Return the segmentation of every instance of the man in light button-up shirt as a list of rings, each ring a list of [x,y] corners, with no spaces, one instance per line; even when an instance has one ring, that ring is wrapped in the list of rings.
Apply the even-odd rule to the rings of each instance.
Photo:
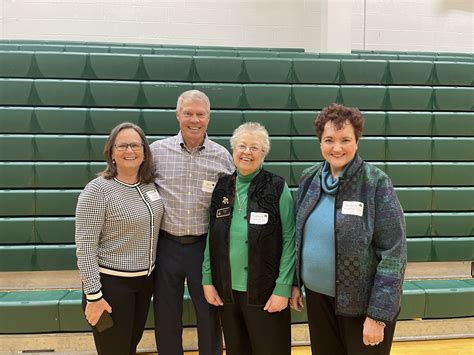
[[[208,97],[200,91],[192,90],[182,93],[178,100],[176,112],[180,130],[177,135],[152,143],[151,148],[155,164],[157,188],[164,203],[165,211],[161,225],[156,266],[154,303],[155,309],[155,330],[158,352],[165,355],[183,355],[182,338],[182,307],[185,278],[195,308],[198,326],[198,343],[200,355],[222,354],[222,343],[221,332],[216,309],[205,301],[201,284],[202,275],[201,270],[209,219],[208,211],[214,186],[221,175],[234,173],[234,165],[230,153],[223,147],[209,139],[206,132],[210,117],[210,105]]]

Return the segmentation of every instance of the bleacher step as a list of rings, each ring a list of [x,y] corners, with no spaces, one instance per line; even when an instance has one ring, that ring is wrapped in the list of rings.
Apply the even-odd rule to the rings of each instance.
[[[0,273],[0,291],[34,290],[59,289],[82,289],[78,270],[64,270],[62,271],[34,271],[4,272]],[[407,267],[405,279],[410,280],[435,279],[458,279],[471,277],[471,262],[466,261],[460,262],[410,262]]]

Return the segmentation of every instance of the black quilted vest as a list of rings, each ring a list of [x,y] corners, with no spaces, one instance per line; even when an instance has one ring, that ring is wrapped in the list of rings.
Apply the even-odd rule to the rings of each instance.
[[[279,200],[284,187],[284,179],[262,169],[251,181],[248,191],[248,200],[246,217],[248,228],[248,271],[247,290],[248,304],[261,306],[265,304],[272,293],[279,274],[280,259],[282,252],[282,230],[279,209]],[[212,277],[213,283],[224,303],[233,303],[230,259],[229,252],[229,234],[234,203],[236,173],[220,178],[214,190],[210,210],[210,221],[209,246]],[[268,213],[268,222],[262,225],[248,224],[252,212]]]

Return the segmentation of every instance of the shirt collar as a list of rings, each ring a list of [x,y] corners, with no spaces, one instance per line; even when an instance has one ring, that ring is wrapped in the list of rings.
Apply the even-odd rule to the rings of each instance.
[[[181,148],[182,150],[183,148],[185,149],[189,152],[191,152],[186,146],[183,138],[181,130],[180,130],[177,135],[176,137],[177,139],[177,143]],[[205,149],[208,145],[209,143],[209,139],[207,134],[206,132],[204,139],[203,144],[196,149],[197,151],[201,151]]]

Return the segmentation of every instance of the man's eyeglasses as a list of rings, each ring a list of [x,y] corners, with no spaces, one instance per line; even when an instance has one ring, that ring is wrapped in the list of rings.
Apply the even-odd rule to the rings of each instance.
[[[144,148],[142,143],[122,143],[120,144],[114,144],[115,148],[119,151],[126,151],[128,148],[129,146],[132,150],[133,151],[139,151]]]
[[[240,152],[244,152],[248,149],[249,149],[251,153],[255,153],[260,151],[264,151],[258,146],[247,146],[243,144],[238,144],[236,147],[236,149]]]

